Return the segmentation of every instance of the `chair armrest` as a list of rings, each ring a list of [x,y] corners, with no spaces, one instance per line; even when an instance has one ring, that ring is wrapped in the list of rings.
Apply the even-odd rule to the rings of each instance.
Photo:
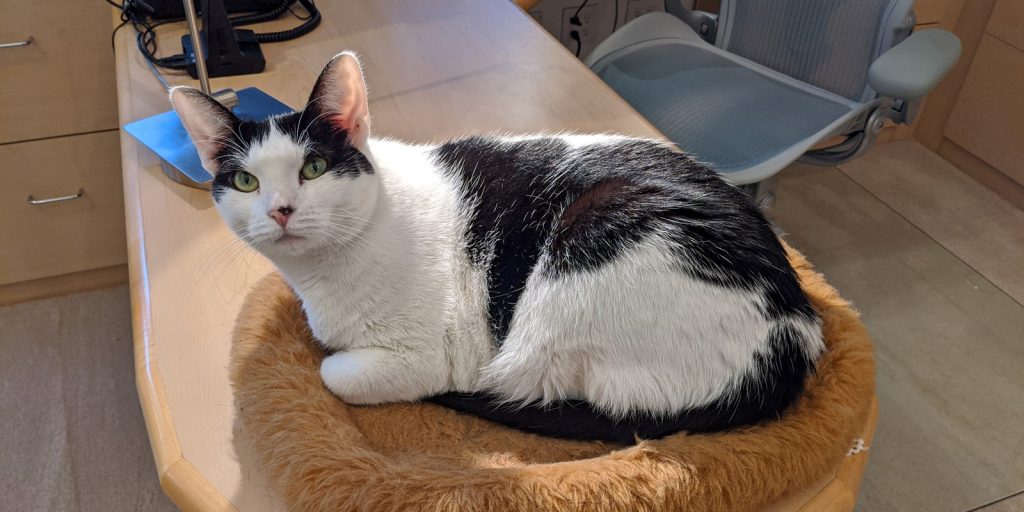
[[[868,76],[870,86],[882,96],[909,101],[924,97],[935,87],[958,60],[961,49],[961,44],[958,38],[950,32],[939,29],[918,31],[884,53],[870,66]]]
[[[714,45],[717,34],[717,15],[702,11],[692,10],[682,5],[681,0],[666,0],[665,5],[666,11],[684,22],[688,25],[707,42]]]

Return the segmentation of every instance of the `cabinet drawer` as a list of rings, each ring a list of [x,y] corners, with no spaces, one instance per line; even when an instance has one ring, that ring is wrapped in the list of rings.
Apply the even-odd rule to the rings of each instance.
[[[14,0],[0,0],[0,45],[33,39],[27,46],[0,47],[0,144],[10,142],[117,128],[116,84],[110,35],[113,28],[111,6],[100,1],[56,0],[29,2]]]
[[[126,249],[118,131],[96,133],[0,146],[0,235],[0,284],[5,284],[126,263]],[[74,195],[80,190],[85,191],[81,197],[47,204],[29,204],[28,197],[41,200]]]
[[[914,3],[914,11],[916,15],[916,20],[917,24],[926,24],[942,22],[950,0],[916,0]]]
[[[1024,129],[1024,52],[992,36],[984,34],[944,132],[946,137],[1019,183],[1024,184],[1024,147],[1021,143],[1021,135]]]
[[[1024,1],[1018,0],[999,0],[995,6],[986,29],[987,33],[1013,46],[1019,50],[1024,51]]]

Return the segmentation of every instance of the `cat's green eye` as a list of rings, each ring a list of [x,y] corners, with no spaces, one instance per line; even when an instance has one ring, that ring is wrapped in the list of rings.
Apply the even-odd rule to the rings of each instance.
[[[253,192],[259,188],[259,181],[255,176],[245,171],[237,171],[232,176],[232,185],[238,190],[242,192]]]
[[[324,158],[318,157],[311,157],[306,161],[301,170],[301,175],[303,179],[310,180],[320,177],[326,172],[328,167],[327,162]]]

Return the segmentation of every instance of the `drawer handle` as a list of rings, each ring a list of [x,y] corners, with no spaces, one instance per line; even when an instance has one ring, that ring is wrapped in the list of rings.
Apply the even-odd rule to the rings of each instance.
[[[80,198],[85,194],[84,189],[80,188],[76,194],[72,195],[63,196],[44,199],[36,199],[31,195],[28,196],[28,203],[32,205],[43,205],[48,204],[68,201]]]
[[[25,47],[30,45],[34,42],[34,38],[30,36],[26,40],[8,43],[0,43],[0,49],[8,48],[12,48]]]

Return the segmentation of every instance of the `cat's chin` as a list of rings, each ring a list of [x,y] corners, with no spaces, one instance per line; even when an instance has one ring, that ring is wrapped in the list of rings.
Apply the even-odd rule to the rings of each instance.
[[[306,241],[306,237],[301,236],[288,233],[284,233],[273,242],[275,244],[288,246],[302,243]]]
[[[290,233],[284,233],[273,239],[266,240],[261,243],[256,244],[256,248],[267,256],[273,258],[275,256],[288,256],[293,257],[300,256],[316,249],[319,245],[309,237]]]

